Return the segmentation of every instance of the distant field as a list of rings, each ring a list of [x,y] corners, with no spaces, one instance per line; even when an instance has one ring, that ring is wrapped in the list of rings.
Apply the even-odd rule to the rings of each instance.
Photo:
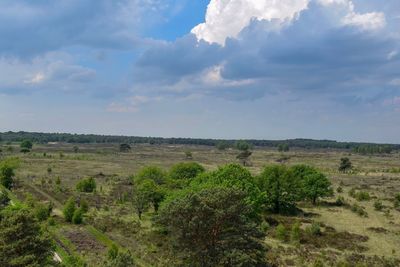
[[[153,232],[148,212],[141,221],[137,218],[129,201],[123,197],[130,193],[129,177],[136,174],[142,167],[149,165],[158,166],[166,170],[176,163],[188,160],[184,152],[191,151],[194,160],[209,170],[215,170],[218,166],[237,161],[236,156],[239,151],[232,149],[221,151],[208,146],[134,144],[131,151],[127,153],[120,153],[118,144],[96,144],[78,145],[79,149],[76,154],[73,150],[74,144],[55,144],[50,145],[35,145],[31,153],[23,154],[19,152],[19,147],[14,143],[14,152],[10,152],[2,146],[2,158],[16,156],[22,160],[17,172],[18,187],[14,192],[22,201],[28,193],[43,201],[52,201],[55,206],[54,215],[58,223],[51,230],[66,254],[76,254],[91,266],[97,265],[104,260],[107,250],[113,243],[132,250],[140,266],[173,266],[173,256],[163,240],[163,236]],[[281,266],[306,266],[318,258],[331,259],[336,262],[353,257],[363,257],[374,266],[382,264],[382,257],[400,259],[400,211],[394,209],[392,200],[395,194],[400,192],[400,153],[395,153],[380,155],[357,155],[344,150],[306,150],[296,149],[283,153],[271,148],[254,148],[249,170],[256,176],[264,166],[270,164],[285,164],[292,165],[302,163],[314,166],[329,176],[335,190],[340,186],[344,190],[330,199],[326,199],[327,203],[315,207],[301,202],[299,206],[305,213],[300,217],[290,217],[276,216],[271,218],[290,226],[293,220],[300,220],[303,228],[314,222],[319,222],[326,234],[319,240],[298,245],[278,241],[274,236],[274,229],[272,223],[265,242],[269,247],[267,258]],[[60,217],[63,203],[72,195],[87,199],[92,208],[83,226],[66,225]],[[78,194],[75,190],[75,186],[79,179],[88,176],[95,177],[98,187],[96,194]],[[351,205],[356,203],[364,208],[369,217],[361,217],[349,208],[330,205],[340,195]],[[342,174],[337,171],[341,157],[349,157],[355,168],[352,174]],[[368,192],[371,196],[370,200],[358,201],[347,194],[352,188]],[[385,208],[381,211],[374,210],[374,203],[377,199],[381,200]],[[58,176],[61,181],[60,187],[54,184]]]

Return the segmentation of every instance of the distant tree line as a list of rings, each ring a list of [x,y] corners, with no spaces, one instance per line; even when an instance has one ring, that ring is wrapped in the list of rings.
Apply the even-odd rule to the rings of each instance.
[[[27,139],[35,143],[59,142],[83,144],[88,143],[105,143],[128,144],[151,144],[190,145],[199,145],[214,146],[222,150],[231,147],[235,148],[240,140],[227,140],[209,139],[187,138],[173,138],[151,137],[127,136],[100,135],[88,134],[49,133],[28,132],[10,132],[0,133],[0,141],[7,142],[22,142]],[[245,141],[252,146],[269,147],[275,147],[284,151],[289,148],[322,149],[348,149],[358,153],[391,153],[389,151],[400,149],[400,145],[345,142],[340,142],[329,140],[295,139],[282,141],[274,140],[258,140],[250,139]]]

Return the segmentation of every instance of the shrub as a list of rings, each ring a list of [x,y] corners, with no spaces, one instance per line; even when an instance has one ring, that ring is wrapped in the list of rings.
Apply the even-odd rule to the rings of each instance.
[[[394,207],[396,208],[400,208],[400,193],[396,195],[394,199]]]
[[[83,213],[87,213],[89,209],[89,207],[88,203],[85,199],[81,199],[80,202],[80,207]]]
[[[359,206],[359,205],[355,203],[355,204],[351,206],[351,211],[357,214],[362,217],[368,217],[368,214],[362,206]]]
[[[38,220],[39,221],[43,221],[47,220],[50,216],[53,208],[53,205],[50,203],[46,204],[40,203],[36,203],[35,205],[34,212],[35,216]]]
[[[29,140],[26,140],[22,141],[20,145],[21,149],[28,149],[28,150],[32,149],[33,145],[33,143]]]
[[[384,207],[381,201],[380,200],[376,200],[374,203],[374,206],[375,210],[380,211],[384,208]]]
[[[136,182],[140,182],[145,180],[148,179],[152,180],[157,184],[159,185],[167,183],[166,182],[166,175],[164,171],[160,168],[155,166],[147,166],[143,168],[142,168],[136,176],[135,174],[135,180]]]
[[[276,238],[282,241],[285,241],[286,239],[287,234],[287,230],[285,226],[283,224],[279,224],[276,228],[275,235],[276,233]]]
[[[368,192],[362,191],[358,192],[355,195],[356,200],[361,201],[369,201],[371,198]]]
[[[2,189],[0,191],[0,211],[8,205],[10,201],[10,199],[8,195],[7,191],[6,191]]]
[[[340,165],[338,169],[339,171],[344,173],[349,171],[353,168],[352,165],[352,164],[349,158],[345,157],[346,158],[341,158],[341,160]]]
[[[306,228],[307,233],[309,233],[309,234],[314,236],[318,236],[322,234],[320,224],[316,222],[313,222],[310,226]]]
[[[345,197],[340,196],[336,198],[335,204],[338,206],[343,206],[347,205],[347,203],[344,198]]]
[[[198,175],[205,172],[205,170],[203,166],[195,162],[188,162],[184,163],[179,163],[173,166],[170,171],[169,175],[171,179],[182,180],[189,180],[194,178]]]
[[[75,209],[74,214],[73,212],[72,223],[77,224],[81,224],[83,221],[83,212],[81,208],[77,208],[79,209]]]
[[[65,220],[68,222],[72,222],[72,221],[76,207],[75,206],[75,199],[72,197],[68,199],[64,206],[63,212]]]
[[[0,184],[6,188],[9,189],[11,189],[13,185],[14,172],[14,168],[13,167],[6,164],[2,164],[1,166],[0,164]]]
[[[25,154],[30,152],[30,149],[26,148],[22,148],[21,147],[20,152]]]
[[[83,192],[90,193],[95,191],[96,187],[96,183],[94,178],[92,177],[88,177],[90,178],[81,179],[76,186],[76,188],[79,192]]]
[[[337,187],[337,191],[336,189],[337,193],[342,193],[343,192],[343,188],[341,186]]]

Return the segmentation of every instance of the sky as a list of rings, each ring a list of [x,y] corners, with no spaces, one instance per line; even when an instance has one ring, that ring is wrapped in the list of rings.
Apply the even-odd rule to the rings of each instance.
[[[167,137],[283,139],[304,138],[391,143],[400,143],[400,0],[135,0],[1,0],[0,5],[0,131],[27,131],[85,133]]]

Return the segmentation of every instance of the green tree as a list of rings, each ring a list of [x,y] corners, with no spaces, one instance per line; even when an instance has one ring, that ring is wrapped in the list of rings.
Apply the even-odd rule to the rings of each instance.
[[[345,157],[343,158],[341,158],[341,160],[338,170],[341,172],[345,173],[351,170],[352,168],[352,164],[349,158]]]
[[[255,179],[247,169],[238,164],[229,164],[219,167],[218,169],[212,172],[202,174],[195,178],[191,183],[191,187],[202,187],[206,185],[211,187],[218,186],[224,186],[229,187],[236,188],[246,193],[246,200],[252,208],[252,214],[254,218],[258,217],[259,213],[262,211],[265,200],[265,193],[261,192],[256,183]]]
[[[88,177],[90,178],[86,178],[82,179],[77,183],[76,188],[79,192],[83,192],[90,193],[94,192],[96,188],[96,182],[94,178],[92,177]]]
[[[170,178],[176,180],[189,180],[194,178],[198,175],[205,172],[205,170],[203,166],[198,163],[194,162],[184,162],[176,164],[170,169],[169,176]]]
[[[296,202],[301,198],[301,188],[300,183],[293,174],[286,166],[282,165],[273,165],[265,167],[261,174],[257,178],[257,183],[259,187],[262,191],[266,193],[266,203],[269,209],[275,213],[290,213],[294,211]]]
[[[189,189],[182,191],[171,197],[162,204],[158,218],[158,222],[168,230],[171,238],[174,242],[174,247],[180,255],[186,259],[191,266],[266,266],[264,261],[265,251],[262,239],[265,235],[259,230],[259,226],[249,215],[253,209],[247,203],[246,198],[246,194],[242,191],[235,188],[220,187],[207,188],[191,190]]]
[[[4,165],[0,165],[0,184],[6,188],[9,189],[11,189],[13,185],[13,179],[15,175],[13,167],[6,164],[2,164]]]
[[[242,140],[238,140],[240,141],[235,142],[234,147],[237,149],[241,151],[245,151],[250,150],[252,149],[252,145],[248,143],[249,142]]]
[[[164,171],[160,168],[155,166],[147,166],[143,168],[139,171],[139,173],[134,177],[135,179],[135,181],[139,182],[148,179],[153,180],[156,184],[161,185],[166,183],[166,175]]]
[[[143,202],[147,201],[152,204],[155,211],[157,213],[161,202],[164,200],[165,196],[165,192],[163,188],[159,185],[157,185],[154,181],[150,179],[146,179],[137,184],[137,188],[135,192],[136,193],[140,195],[138,196],[144,200],[139,200],[139,202],[143,201]]]
[[[70,197],[67,201],[64,206],[63,212],[65,220],[68,222],[72,222],[72,221],[76,207],[75,199],[72,197]]]
[[[50,217],[53,207],[52,203],[35,203],[34,208],[34,214],[38,221],[44,221],[48,219]]]
[[[216,143],[216,148],[219,150],[225,150],[230,147],[230,146],[229,142],[225,141],[220,141]]]
[[[299,181],[301,185],[302,198],[309,200],[315,205],[318,199],[319,198],[331,196],[333,195],[333,190],[331,187],[331,183],[325,175],[314,168],[310,166],[304,165],[297,165],[290,168],[295,180]]]
[[[26,149],[31,150],[33,146],[33,145],[32,141],[28,140],[23,140],[20,145],[21,150],[22,149]]]
[[[78,153],[79,151],[79,147],[77,146],[73,146],[73,151],[74,153]]]
[[[283,144],[279,144],[278,147],[278,151],[283,152],[288,152],[289,150],[289,145],[285,143]]]
[[[241,151],[236,157],[241,162],[243,166],[248,166],[249,164],[249,158],[252,154],[252,152],[247,150],[243,150],[245,151]]]
[[[8,208],[1,212],[0,219],[0,266],[11,267],[34,266],[50,266],[52,262],[53,250],[53,244],[49,236],[42,231],[40,225],[33,214],[27,210],[24,209]]]
[[[133,194],[133,204],[137,214],[141,221],[142,215],[149,207],[150,201],[151,201],[151,197],[145,186],[141,183],[134,185]]]

